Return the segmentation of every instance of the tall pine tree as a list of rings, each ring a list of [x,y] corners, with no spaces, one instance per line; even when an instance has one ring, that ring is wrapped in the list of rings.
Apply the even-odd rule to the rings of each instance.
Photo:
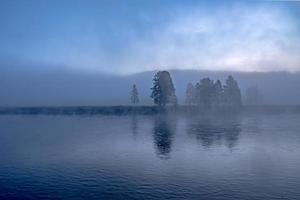
[[[226,81],[226,85],[224,87],[224,101],[225,105],[232,107],[239,107],[242,105],[241,92],[237,82],[231,75],[229,75]]]
[[[222,84],[220,80],[218,80],[214,83],[214,87],[213,102],[213,106],[218,106],[222,105],[223,97],[223,88]]]
[[[151,94],[151,98],[153,98],[154,103],[160,106],[164,106],[168,104],[171,104],[176,105],[177,103],[177,98],[175,94],[175,89],[169,72],[167,71],[160,71],[156,73],[153,79],[153,87],[151,88],[152,92]]]
[[[204,78],[200,80],[200,83],[197,83],[196,88],[196,92],[197,104],[206,108],[210,108],[213,102],[214,92],[214,85],[213,80],[212,80],[209,78]]]
[[[131,91],[131,102],[132,104],[136,104],[139,103],[138,91],[136,86],[137,85],[133,84],[133,87]]]

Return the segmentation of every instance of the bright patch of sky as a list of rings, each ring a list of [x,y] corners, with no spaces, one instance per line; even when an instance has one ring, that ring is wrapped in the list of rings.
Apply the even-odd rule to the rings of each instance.
[[[94,72],[117,73],[131,73],[156,69],[195,69],[218,70],[259,71],[300,71],[300,1],[151,1],[125,1],[109,0],[105,1],[63,0],[31,0],[21,1],[1,0],[0,5],[0,67],[9,64],[21,65],[19,67],[28,67],[35,65],[50,67],[60,67],[68,69],[78,69]]]

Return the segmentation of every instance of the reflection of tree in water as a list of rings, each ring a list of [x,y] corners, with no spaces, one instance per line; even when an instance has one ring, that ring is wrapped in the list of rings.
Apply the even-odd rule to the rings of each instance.
[[[158,116],[155,118],[153,131],[154,143],[156,148],[156,152],[159,157],[161,158],[168,159],[171,151],[172,142],[176,127],[176,119],[172,118],[169,117],[171,116],[161,115],[163,116]]]
[[[132,133],[135,137],[138,133],[138,117],[136,115],[132,115],[131,120],[131,127]]]
[[[240,126],[240,122],[237,116],[229,116],[225,118],[216,117],[200,118],[194,119],[188,126],[187,130],[188,134],[196,137],[196,139],[200,141],[203,147],[209,147],[218,145],[222,145],[223,141],[227,147],[231,149],[235,147],[239,138],[240,130],[241,132]]]

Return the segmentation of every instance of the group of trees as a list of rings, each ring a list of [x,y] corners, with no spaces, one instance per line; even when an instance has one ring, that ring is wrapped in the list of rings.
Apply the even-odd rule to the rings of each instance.
[[[153,87],[151,88],[152,92],[150,96],[153,100],[155,104],[161,106],[165,106],[168,104],[177,105],[177,98],[175,94],[175,89],[169,72],[167,71],[160,71],[155,74],[155,75],[153,79]],[[138,93],[135,83],[131,91],[131,102],[132,104],[136,104],[139,102]]]
[[[242,105],[241,91],[236,80],[232,76],[228,76],[225,85],[222,84],[220,80],[215,81],[208,78],[204,78],[202,79],[194,85],[192,83],[188,83],[186,91],[186,104],[191,105],[195,105],[202,106],[208,108],[219,106],[223,106],[238,107]],[[167,71],[160,71],[155,74],[153,81],[153,87],[151,88],[152,92],[150,97],[151,97],[156,105],[160,106],[173,105],[177,105],[177,99],[173,82],[169,72]],[[136,105],[139,102],[138,93],[136,85],[133,86],[131,93],[131,102]]]
[[[225,85],[222,85],[220,80],[215,81],[208,78],[204,78],[195,84],[195,87],[192,83],[188,83],[186,91],[186,98],[185,102],[189,105],[197,105],[202,106],[208,108],[219,106],[223,106],[238,107],[242,105],[241,91],[236,80],[230,75],[226,80]]]

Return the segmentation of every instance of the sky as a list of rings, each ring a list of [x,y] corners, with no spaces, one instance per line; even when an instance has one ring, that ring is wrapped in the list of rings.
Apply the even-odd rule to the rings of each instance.
[[[151,70],[180,69],[254,71],[281,71],[296,72],[300,71],[300,1],[294,1],[195,1],[168,0],[154,1],[130,0],[126,1],[108,0],[0,0],[0,67],[7,67],[12,66],[23,69],[40,68],[78,70],[95,73],[122,74],[128,74]]]

